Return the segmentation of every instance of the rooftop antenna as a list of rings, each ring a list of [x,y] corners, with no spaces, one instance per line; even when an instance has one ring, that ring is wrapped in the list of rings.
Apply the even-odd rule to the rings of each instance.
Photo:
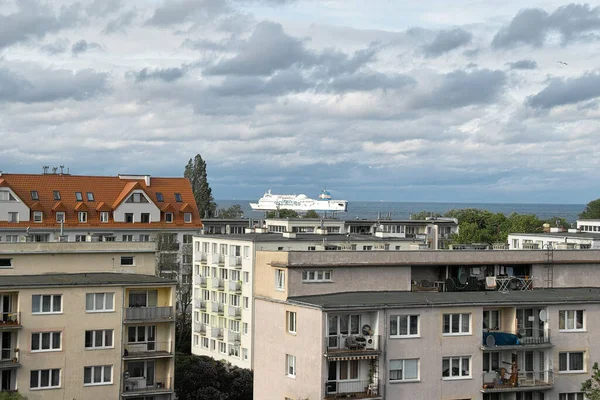
[[[55,174],[56,174],[56,173],[58,169],[57,167],[52,167],[52,173]]]
[[[63,174],[64,166],[65,165],[61,165],[59,166],[60,170],[60,174],[62,175]]]
[[[45,174],[49,173],[48,172],[48,169],[51,168],[47,165],[43,165],[43,168],[42,166],[44,173]]]

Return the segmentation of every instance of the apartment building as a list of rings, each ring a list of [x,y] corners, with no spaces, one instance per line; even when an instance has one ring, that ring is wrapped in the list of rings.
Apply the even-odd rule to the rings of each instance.
[[[17,391],[31,400],[74,399],[140,399],[165,400],[174,398],[175,281],[153,276],[110,272],[24,274],[3,274],[0,278],[0,391]]]
[[[599,251],[560,251],[549,261],[544,251],[517,251],[317,252],[258,252],[256,257],[254,323],[261,333],[254,335],[254,398],[266,399],[348,398],[353,399],[399,399],[403,398],[512,400],[523,399],[581,399],[580,384],[588,377],[594,362],[600,360],[600,345],[594,340],[600,308],[600,289],[596,288],[598,281]],[[427,285],[422,281],[445,275],[458,284]],[[326,283],[305,278],[326,274],[331,278]]]
[[[508,237],[508,242],[510,250],[535,249],[553,249],[557,250],[570,249],[600,249],[600,220],[581,219],[583,220],[577,220],[575,228],[565,229],[561,227],[552,227],[546,226],[544,232],[531,234],[523,233],[511,233]]]
[[[405,250],[418,249],[424,246],[423,242],[410,238],[384,237],[350,234],[333,234],[326,231],[317,234],[273,233],[255,233],[261,228],[255,228],[253,233],[237,235],[202,235],[194,237],[194,281],[193,318],[192,353],[221,359],[243,368],[252,368],[252,348],[254,327],[253,316],[253,304],[254,267],[256,251],[265,250],[283,251],[300,250],[322,251],[327,250],[359,250],[363,251],[380,250]],[[328,276],[316,276],[315,280],[328,281]]]

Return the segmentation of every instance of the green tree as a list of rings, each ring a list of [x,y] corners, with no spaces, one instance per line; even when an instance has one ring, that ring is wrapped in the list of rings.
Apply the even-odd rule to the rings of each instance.
[[[276,210],[267,212],[267,218],[298,218],[299,216],[297,212],[293,210],[285,209],[279,209],[281,210]]]
[[[243,216],[243,210],[241,206],[242,205],[236,204],[228,208],[221,208],[219,209],[217,214],[219,218],[226,219],[235,219],[242,218]]]
[[[589,400],[600,400],[600,371],[599,366],[596,361],[593,366],[593,371],[591,377],[582,383],[581,388],[581,392],[583,392],[585,398]]]
[[[320,215],[314,210],[308,210],[303,216],[303,218],[311,218],[316,219],[320,218]]]
[[[212,191],[208,182],[207,176],[206,163],[199,153],[192,159],[191,158],[185,168],[184,175],[190,182],[195,199],[201,218],[211,217],[214,216],[217,206],[212,195]]]
[[[0,392],[0,400],[27,400],[27,397],[22,396],[22,395],[17,392]]]
[[[429,217],[442,217],[442,214],[436,212],[426,211],[424,210],[417,213],[413,214],[410,215],[410,219],[413,220],[424,220]]]
[[[589,202],[583,212],[579,214],[579,218],[582,219],[600,219],[600,198]]]

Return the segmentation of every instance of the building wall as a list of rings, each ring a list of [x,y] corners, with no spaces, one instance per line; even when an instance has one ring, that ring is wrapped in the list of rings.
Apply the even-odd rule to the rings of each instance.
[[[327,371],[323,371],[323,359],[324,339],[322,334],[325,330],[323,314],[320,310],[289,305],[256,298],[255,303],[256,327],[256,338],[254,364],[254,398],[264,400],[281,400],[287,397],[294,399],[323,399],[323,389]],[[292,311],[297,313],[297,335],[287,333],[286,324],[286,311]],[[297,373],[295,378],[291,378],[286,375],[286,354],[295,355]]]
[[[272,263],[278,263],[285,264],[287,261],[289,252],[273,252],[257,251],[255,264],[254,295],[257,296],[262,296],[284,301],[288,298],[287,290],[289,283],[288,270],[284,268],[286,275],[285,283],[286,289],[281,291],[275,289],[275,268],[270,265]]]
[[[8,212],[19,212],[19,221],[30,221],[30,210],[26,204],[19,200],[15,201],[0,201],[0,221],[8,221]],[[3,186],[0,190],[5,191],[9,191],[18,200],[18,196],[10,189]],[[31,215],[31,219],[34,217]]]
[[[548,268],[552,268],[553,282],[553,287],[591,287],[600,285],[600,276],[598,273],[599,264],[594,264],[583,263],[581,264],[562,264],[549,267],[545,264],[539,265],[533,265],[532,270],[532,275],[534,279],[534,287],[542,288],[547,286],[546,282],[548,278]]]
[[[113,211],[113,215],[114,221],[119,222],[125,222],[125,213],[134,213],[134,222],[141,222],[141,213],[150,213],[150,222],[157,222],[161,220],[161,212],[159,208],[152,202],[146,203],[129,203],[123,202]],[[141,193],[142,196],[145,196],[142,191],[137,191],[137,190],[130,193]]]

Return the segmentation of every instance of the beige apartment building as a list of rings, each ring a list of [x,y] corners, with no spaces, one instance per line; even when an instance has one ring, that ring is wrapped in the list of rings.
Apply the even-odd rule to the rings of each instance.
[[[174,398],[175,300],[176,281],[153,276],[155,269],[155,245],[150,243],[88,242],[54,242],[50,243],[0,243],[0,391],[16,391],[30,399],[124,399],[165,400]]]
[[[254,350],[254,397],[262,399],[402,399],[407,398],[456,400],[469,399],[499,400],[583,399],[579,386],[589,375],[594,362],[600,360],[600,345],[596,339],[600,314],[599,251],[555,251],[550,255],[544,251],[488,251],[342,252],[258,252],[255,268],[255,319]],[[328,274],[329,280],[310,279]]]

